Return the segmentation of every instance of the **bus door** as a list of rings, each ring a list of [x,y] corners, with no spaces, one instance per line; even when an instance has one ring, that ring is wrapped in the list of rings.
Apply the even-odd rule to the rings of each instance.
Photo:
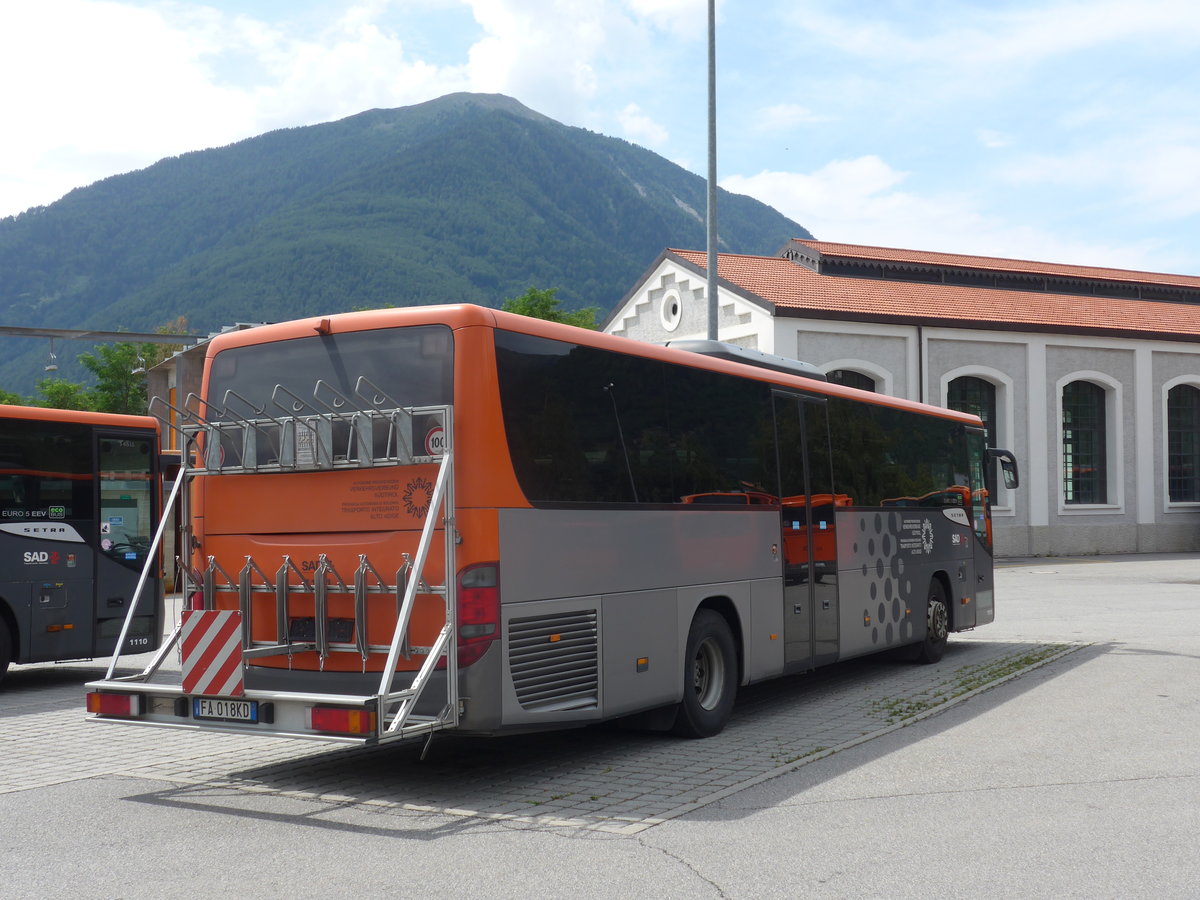
[[[836,659],[838,650],[837,569],[834,511],[836,500],[832,487],[826,405],[821,399],[777,392],[774,396],[776,440],[781,502],[781,537],[783,577],[785,669],[798,672]]]
[[[97,629],[97,655],[107,655],[112,652],[146,560],[159,518],[159,501],[157,456],[154,436],[135,433],[97,430],[96,439],[96,526],[99,533],[92,539],[96,547],[95,594]],[[132,626],[123,653],[157,646],[159,636],[153,629],[161,630],[161,580],[156,566],[142,591],[137,616]]]
[[[971,502],[970,507],[973,530],[974,620],[970,625],[983,625],[994,621],[994,581],[993,536],[991,518],[991,506],[996,495],[995,465],[986,452],[985,445],[985,433],[967,428],[966,437]]]

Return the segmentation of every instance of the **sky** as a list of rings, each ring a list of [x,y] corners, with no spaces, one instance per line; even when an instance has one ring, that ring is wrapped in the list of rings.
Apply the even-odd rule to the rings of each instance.
[[[1200,5],[1191,0],[859,0],[717,0],[717,172],[722,188],[756,197],[828,241],[1200,275]],[[707,171],[707,1],[701,0],[121,0],[0,0],[0,218],[51,203],[72,189],[185,152],[220,146],[272,130],[336,120],[368,109],[402,107],[459,91],[505,94],[560,122],[627,139],[704,176]]]

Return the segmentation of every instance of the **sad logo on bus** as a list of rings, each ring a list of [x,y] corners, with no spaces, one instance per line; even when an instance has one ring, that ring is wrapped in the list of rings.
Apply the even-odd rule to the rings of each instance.
[[[60,558],[60,554],[56,551],[28,551],[23,553],[23,563],[26,565],[58,565]]]
[[[934,544],[934,531],[932,523],[927,519],[922,523],[921,530],[921,541],[924,552],[929,555],[932,552]]]
[[[406,512],[413,517],[422,518],[427,514],[432,500],[433,483],[423,477],[417,477],[406,485],[402,498]]]

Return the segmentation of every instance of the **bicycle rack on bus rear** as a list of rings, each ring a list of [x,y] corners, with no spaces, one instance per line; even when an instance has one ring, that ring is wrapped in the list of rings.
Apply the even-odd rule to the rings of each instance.
[[[358,380],[353,402],[322,381],[315,383],[312,401],[303,400],[279,384],[271,395],[281,414],[272,416],[230,390],[220,411],[190,395],[183,410],[158,400],[169,411],[154,414],[181,437],[181,469],[173,485],[131,608],[131,617],[175,503],[182,496],[182,547],[193,547],[187,488],[192,478],[282,472],[306,472],[433,463],[439,467],[415,556],[406,553],[390,584],[364,552],[348,584],[323,552],[310,580],[286,554],[272,575],[248,554],[235,579],[210,555],[202,572],[183,565],[182,597],[200,594],[203,611],[215,611],[217,593],[237,593],[241,618],[241,663],[265,657],[316,651],[322,667],[331,653],[358,653],[365,664],[372,653],[388,652],[378,688],[374,695],[341,695],[345,701],[377,712],[373,733],[357,738],[327,738],[355,742],[395,740],[455,727],[459,718],[457,671],[452,414],[451,406],[400,407],[363,377]],[[182,685],[164,685],[150,681],[182,638],[182,620],[142,673],[115,678],[119,649],[102,681],[89,683],[89,689],[133,688],[154,695],[185,696]],[[407,633],[418,593],[442,597],[446,621],[431,646],[412,647]],[[395,596],[396,624],[389,644],[368,644],[368,596],[383,594]],[[354,597],[353,641],[329,632],[328,597],[340,594]],[[274,642],[252,640],[253,595],[274,595]],[[413,712],[439,664],[444,664],[446,697],[438,715],[418,715]],[[298,594],[313,596],[314,624],[312,638],[293,634],[289,614],[290,598]],[[431,585],[422,577],[438,524],[443,527],[445,568],[443,584]],[[245,694],[272,704],[329,701],[332,695],[256,690]],[[441,442],[419,455],[412,453],[413,426],[424,421],[441,427]],[[393,684],[398,659],[424,653],[426,657],[409,686],[396,691]],[[247,415],[229,409],[231,399],[248,408]],[[203,418],[186,408],[206,406]],[[127,616],[118,649],[132,620]]]

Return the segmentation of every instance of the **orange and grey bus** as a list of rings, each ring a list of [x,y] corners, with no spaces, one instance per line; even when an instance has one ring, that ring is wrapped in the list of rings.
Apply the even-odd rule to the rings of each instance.
[[[1015,486],[1015,462],[1007,452],[984,447],[984,429],[974,416],[827,383],[815,367],[713,341],[659,346],[463,304],[351,313],[264,326],[219,336],[208,346],[203,386],[185,430],[186,576],[187,605],[175,634],[182,671],[155,662],[139,675],[92,682],[86,703],[93,719],[370,743],[455,729],[480,735],[579,726],[624,716],[687,736],[711,736],[727,724],[739,686],[888,649],[933,663],[942,656],[948,635],[993,621],[994,602],[988,480],[997,468]]]
[[[132,613],[120,651],[140,652],[158,649],[163,635],[163,585],[156,566],[149,566],[151,537],[160,517],[158,426],[154,418],[0,405],[0,678],[12,664],[104,657],[115,653],[128,613]],[[152,570],[135,607],[134,596],[142,571]]]

